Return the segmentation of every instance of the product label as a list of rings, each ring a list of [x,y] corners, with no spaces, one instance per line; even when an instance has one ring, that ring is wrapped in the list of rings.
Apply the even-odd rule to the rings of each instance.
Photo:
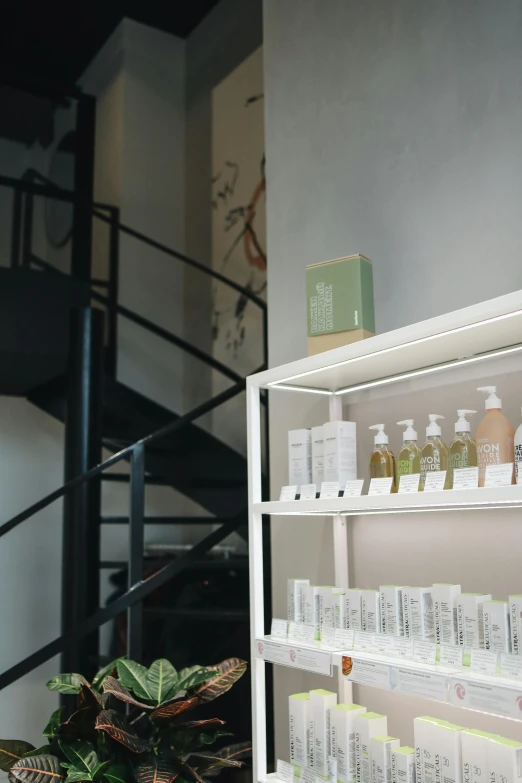
[[[405,639],[397,638],[395,641],[395,651],[394,656],[405,659],[413,659],[414,651],[414,640],[410,639]]]
[[[428,642],[424,642],[416,640],[414,644],[414,649],[413,660],[423,663],[435,664],[436,660],[437,648],[435,644]]]
[[[285,783],[293,783],[294,779],[294,768],[292,764],[278,759],[276,769],[276,777]]]
[[[336,647],[336,629],[332,627],[323,627],[321,634],[321,644],[327,647],[334,648]]]
[[[288,629],[288,639],[290,640],[313,644],[315,642],[316,626],[313,624],[290,621]]]
[[[288,627],[288,621],[281,619],[273,618],[271,625],[271,636],[279,638],[287,639]]]
[[[381,495],[387,495],[391,493],[393,478],[391,477],[389,478],[375,478],[371,479],[370,484],[368,495],[372,496]]]
[[[440,655],[439,660],[440,664],[446,666],[454,668],[458,668],[462,667],[464,650],[462,647],[450,646],[440,646]]]
[[[522,679],[522,657],[511,655],[507,653],[500,653],[500,673],[502,677],[517,679]]]
[[[317,775],[313,770],[303,767],[301,770],[300,779],[300,783],[316,783],[316,779]]]
[[[473,671],[488,675],[496,675],[498,660],[498,653],[493,651],[472,649],[471,651],[470,664],[470,671]]]
[[[282,486],[279,500],[284,501],[295,500],[297,492],[297,485]]]
[[[398,673],[397,690],[405,693],[409,693],[439,701],[446,702],[446,677],[440,674],[430,672],[399,668]]]
[[[305,500],[316,499],[316,484],[309,484],[307,485],[302,485],[300,489],[300,500]]]
[[[501,464],[501,448],[500,443],[491,443],[486,439],[477,440],[477,451],[478,465],[481,476],[483,476],[487,465],[492,464]]]
[[[391,667],[386,664],[357,659],[347,656],[342,656],[342,674],[344,678],[352,681],[377,687],[388,690],[392,688],[390,677]]]
[[[513,476],[513,463],[507,463],[496,465],[488,464],[485,469],[485,487],[494,487],[511,485]]]
[[[455,469],[453,477],[453,490],[462,489],[472,489],[478,487],[479,470],[478,467],[468,467],[470,468]]]
[[[443,470],[439,471],[432,471],[427,473],[425,481],[424,490],[425,492],[432,491],[439,491],[444,489],[447,472],[448,471]]]
[[[361,496],[364,483],[364,479],[356,480],[347,480],[344,490],[344,497],[352,497]]]
[[[335,633],[336,643],[339,649],[349,650],[353,649],[355,632],[354,630],[346,629],[341,629],[337,628],[339,629],[335,629]]]
[[[408,475],[400,475],[399,488],[398,490],[399,494],[408,493],[415,493],[419,491],[420,474],[412,474]]]
[[[339,498],[339,482],[322,482],[321,486],[320,495],[320,499],[329,498]]]

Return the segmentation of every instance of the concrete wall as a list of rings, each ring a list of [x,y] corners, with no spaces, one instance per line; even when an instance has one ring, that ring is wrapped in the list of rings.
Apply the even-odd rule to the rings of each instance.
[[[360,251],[373,260],[377,327],[379,333],[522,287],[522,268],[519,262],[522,232],[517,209],[522,197],[521,80],[522,53],[518,43],[522,29],[522,3],[506,1],[496,5],[483,0],[391,3],[381,0],[361,4],[351,0],[301,0],[300,4],[264,0],[264,29],[269,277],[268,281],[270,361],[273,366],[306,355],[305,265]],[[511,553],[515,534],[513,514],[492,513],[485,519],[453,516],[362,518],[351,523],[349,539],[352,585],[375,586],[384,582],[461,581],[465,590],[487,588],[500,598],[516,585],[518,570]],[[334,574],[330,522],[291,518],[273,521],[273,584],[275,612],[284,611],[285,579],[299,574],[327,584]],[[443,433],[451,438],[453,415],[463,397],[480,405],[475,383],[421,396],[403,388],[404,398],[382,399],[344,411],[359,424],[359,459],[362,471],[371,444],[364,428],[375,421],[395,422],[405,414],[422,416],[417,427],[422,438],[429,403],[441,407],[449,420]],[[390,733],[412,742],[411,718],[427,713],[521,738],[520,725],[367,688],[358,688],[355,698],[388,714]],[[286,429],[323,422],[329,415],[322,400],[271,392],[271,466],[274,496],[287,479]],[[277,753],[287,758],[287,694],[320,685],[319,680],[279,668],[275,673]],[[515,423],[519,418],[516,386],[505,379],[502,392]],[[468,558],[455,558],[466,536],[473,544]],[[489,556],[493,524],[498,557],[493,563]],[[398,437],[391,424],[392,446],[397,447]]]

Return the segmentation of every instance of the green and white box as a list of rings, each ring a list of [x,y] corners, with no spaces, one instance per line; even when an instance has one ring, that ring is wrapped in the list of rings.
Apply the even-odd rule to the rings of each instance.
[[[436,741],[436,729],[439,721],[429,716],[422,716],[414,719],[414,735],[416,779],[417,783],[435,783],[435,763]]]
[[[304,620],[306,624],[314,625],[315,629],[315,639],[320,641],[320,627],[319,604],[319,586],[305,585],[303,588],[303,600]]]
[[[435,641],[434,607],[433,594],[433,588],[429,587],[419,587],[405,586],[402,588],[403,610],[404,635],[410,638],[433,642]]]
[[[466,729],[461,732],[462,756],[462,763],[463,783],[484,783],[484,781],[489,781],[489,766],[488,755],[489,741],[496,736],[490,733],[472,729]]]
[[[363,591],[357,588],[348,588],[345,592],[345,626],[347,629],[360,630],[362,629],[361,592]]]
[[[299,429],[288,431],[288,438],[289,476],[289,486],[297,485],[298,487],[312,483],[312,450],[311,429]]]
[[[289,696],[289,718],[290,740],[290,762],[301,767],[307,767],[309,758],[308,738],[309,730],[309,705],[310,701],[309,692],[304,693],[300,693]]]
[[[371,764],[372,770],[371,779],[371,783],[392,783],[391,758],[391,751],[400,747],[400,740],[386,735],[379,735],[371,738]]]
[[[470,649],[484,649],[484,619],[483,615],[484,605],[484,601],[491,601],[491,595],[486,595],[474,593],[461,593],[457,598],[457,633],[458,645]]]
[[[324,429],[322,425],[319,426],[312,427],[311,431],[312,443],[312,481],[316,486],[318,492],[324,479]]]
[[[356,779],[356,783],[371,783],[371,739],[376,736],[383,735],[387,735],[387,717],[377,713],[369,712],[355,716],[355,725]]]
[[[287,579],[287,618],[289,621],[304,622],[304,598],[303,591],[304,587],[309,585],[309,579]]]
[[[344,629],[346,627],[345,620],[345,591],[337,588],[332,595],[332,605],[334,628]]]
[[[360,714],[366,713],[366,707],[355,704],[338,704],[330,709],[331,754],[337,761],[337,779],[342,783],[355,783],[356,779],[355,750],[355,717]]]
[[[462,751],[461,738],[464,727],[442,721],[440,721],[438,726],[437,735],[437,746],[440,757],[435,756],[435,777],[436,783],[462,783]]]
[[[328,775],[328,758],[330,754],[330,711],[337,703],[337,694],[321,689],[311,690],[309,707],[310,711],[309,736],[310,749],[309,754],[309,767],[319,775]]]
[[[361,592],[361,630],[370,633],[381,633],[380,593],[376,590],[369,590],[363,589]]]
[[[403,610],[403,603],[402,599],[403,593],[403,587],[394,585],[384,585],[379,588],[380,593],[381,621],[381,632],[388,635],[397,636],[404,636]]]
[[[488,747],[489,769],[489,779],[490,783],[518,783],[522,778],[522,743],[501,737],[495,737],[490,739],[490,743]]]
[[[392,783],[415,783],[415,749],[408,746],[402,746],[391,751]]]
[[[356,427],[356,423],[347,421],[333,421],[323,424],[324,442],[324,481],[329,482],[338,481],[340,489],[344,489],[345,481],[357,479]]]
[[[438,645],[457,645],[457,598],[462,592],[460,585],[456,585],[443,583],[435,583],[433,587],[435,619],[435,640]]]
[[[522,655],[522,595],[509,595],[510,619],[511,645],[511,654],[516,655]]]
[[[484,645],[485,649],[495,651],[505,652],[510,653],[511,647],[510,612],[508,602],[493,600],[483,602],[484,612]]]
[[[306,268],[308,349],[309,356],[357,341],[375,334],[375,321],[373,289],[372,261],[359,254],[311,265]]]
[[[322,633],[323,628],[334,628],[333,603],[333,594],[336,589],[334,586],[318,586],[319,612],[319,620],[320,632]]]

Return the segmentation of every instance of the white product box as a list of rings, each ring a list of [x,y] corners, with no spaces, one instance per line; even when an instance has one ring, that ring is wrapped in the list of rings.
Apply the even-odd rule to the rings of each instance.
[[[404,746],[396,749],[392,749],[391,754],[392,783],[415,783],[415,749],[408,746]]]
[[[462,591],[460,585],[444,584],[438,583],[433,585],[434,608],[435,622],[435,640],[437,644],[444,645],[457,645],[457,597]]]
[[[493,734],[473,729],[466,729],[461,732],[462,758],[462,765],[463,783],[482,783],[489,781],[489,769],[488,756],[489,740],[496,736]]]
[[[332,595],[332,605],[334,628],[344,629],[346,627],[345,612],[345,590],[336,590]]]
[[[355,422],[335,421],[323,425],[324,439],[324,481],[338,481],[342,489],[347,481],[357,479],[356,431],[356,426]]]
[[[414,719],[414,733],[415,759],[416,779],[417,783],[435,783],[435,756],[434,747],[436,743],[435,733],[438,722],[437,720],[428,716],[423,716]]]
[[[305,623],[314,625],[316,629],[315,637],[317,641],[320,639],[319,603],[319,589],[317,586],[309,585],[305,585],[303,588],[303,603],[304,619]]]
[[[410,638],[433,642],[435,641],[434,609],[433,594],[433,588],[429,587],[420,587],[404,586],[402,589],[404,635]]]
[[[393,636],[404,636],[403,610],[403,587],[394,585],[384,585],[379,587],[380,597],[381,632]]]
[[[470,649],[484,649],[484,634],[483,605],[484,601],[491,600],[491,595],[483,595],[475,593],[461,593],[457,598],[457,632],[458,645]]]
[[[309,585],[309,579],[287,579],[287,619],[290,621],[304,622],[304,601],[303,588]]]
[[[291,695],[289,697],[289,717],[290,739],[290,762],[301,767],[307,767],[309,758],[308,736],[309,732],[309,706],[310,700],[308,692]]]
[[[361,597],[361,590],[356,588],[348,588],[345,592],[345,627],[348,629],[361,630],[362,626]]]
[[[300,486],[312,483],[311,429],[299,429],[288,432],[289,479],[289,485],[295,485]]]
[[[484,643],[485,649],[510,653],[511,647],[510,614],[508,602],[492,600],[483,602],[484,612]]]
[[[330,754],[330,709],[337,704],[337,694],[322,689],[310,690],[309,713],[309,765],[318,775],[328,775],[328,758]]]
[[[334,627],[333,622],[333,603],[332,598],[335,587],[331,586],[321,586],[317,588],[318,592],[319,608],[319,623],[320,631],[321,633],[323,628],[330,628]]]
[[[514,655],[522,655],[522,595],[509,595],[510,617],[511,643],[511,653]]]
[[[490,783],[518,783],[522,778],[522,743],[501,737],[494,737],[489,740],[488,751],[489,777]]]
[[[321,483],[325,480],[324,475],[324,429],[322,425],[316,427],[312,427],[311,431],[312,443],[312,483],[315,483],[318,490],[320,489]]]
[[[356,777],[355,752],[355,716],[366,712],[366,707],[355,704],[339,704],[330,709],[331,754],[337,761],[337,779],[343,783],[355,783]]]
[[[361,590],[361,630],[371,633],[381,633],[380,595],[379,591],[375,590]]]
[[[439,721],[436,731],[435,762],[435,777],[436,783],[462,783],[462,757],[461,736],[464,727],[455,725],[444,721]]]
[[[361,715],[357,715],[355,719],[355,727],[356,779],[357,783],[371,783],[371,741],[372,737],[387,734],[387,717],[373,712],[367,712]]]
[[[371,777],[371,783],[392,783],[391,760],[391,751],[400,747],[400,740],[386,735],[378,735],[371,738],[371,766],[372,770]]]

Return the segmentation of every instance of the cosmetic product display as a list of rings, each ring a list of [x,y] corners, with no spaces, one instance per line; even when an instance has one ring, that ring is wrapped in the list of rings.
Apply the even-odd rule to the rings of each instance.
[[[315,627],[315,639],[320,641],[320,625],[319,602],[319,587],[311,585],[305,585],[303,588],[303,602],[304,622]]]
[[[342,488],[347,480],[357,479],[356,429],[356,423],[345,421],[334,421],[323,424],[324,442],[324,480],[328,482],[337,480]]]
[[[291,621],[304,622],[304,595],[303,590],[305,586],[309,586],[309,579],[287,579],[287,619]]]
[[[488,752],[489,776],[490,783],[518,783],[522,778],[522,742],[508,739],[499,736],[489,739]]]
[[[522,629],[522,595],[518,594],[519,595],[510,595],[508,599],[510,610],[510,621],[511,643],[511,654],[516,655],[522,655],[522,641],[521,637]]]
[[[393,453],[388,447],[388,437],[384,431],[384,424],[377,424],[369,427],[370,430],[376,430],[376,434],[374,437],[374,448],[370,457],[369,464],[370,478],[392,478],[392,492],[396,492],[396,474],[395,459]]]
[[[363,589],[361,592],[361,630],[370,633],[381,633],[380,593],[376,590],[369,590]]]
[[[455,437],[450,445],[448,459],[449,487],[453,489],[453,480],[454,470],[477,466],[477,450],[476,443],[471,437],[470,431],[471,429],[470,423],[465,417],[475,414],[476,410],[459,409],[457,412],[458,420],[455,424]]]
[[[372,783],[371,772],[371,739],[376,736],[383,735],[387,735],[387,717],[383,715],[373,712],[366,712],[355,717],[355,745],[356,779],[357,783]]]
[[[490,780],[489,775],[489,765],[488,752],[491,739],[495,738],[495,734],[473,729],[464,729],[461,733],[462,763],[462,771],[463,783],[483,783]]]
[[[439,471],[448,469],[448,450],[441,436],[441,428],[436,422],[445,417],[438,414],[429,414],[429,419],[430,423],[426,429],[426,441],[421,451],[420,466],[420,481],[419,490],[423,491],[426,480],[426,474],[431,471]],[[449,489],[449,477],[447,473],[443,489]]]
[[[356,775],[355,752],[355,717],[366,712],[366,707],[356,704],[338,704],[330,709],[331,755],[337,762],[337,778],[340,783],[355,783]]]
[[[415,783],[415,749],[408,746],[403,746],[391,750],[391,759],[392,783]]]
[[[396,423],[400,426],[407,427],[403,433],[403,445],[399,452],[397,459],[397,487],[399,484],[401,475],[410,475],[420,473],[420,449],[417,442],[417,433],[414,429],[414,419],[408,419]]]
[[[490,650],[504,652],[511,652],[511,644],[510,613],[508,601],[491,600],[483,602],[484,624],[484,646],[486,650]]]
[[[382,633],[394,636],[404,636],[403,609],[403,587],[392,585],[384,585],[379,587],[380,597],[381,627]]]
[[[324,429],[322,425],[311,428],[312,452],[312,481],[316,486],[319,490],[324,479]]]
[[[372,770],[371,777],[371,783],[392,783],[391,756],[392,750],[400,748],[400,740],[396,738],[386,735],[379,735],[372,737],[370,747],[371,766]]]
[[[457,598],[457,636],[459,645],[468,649],[484,649],[484,619],[483,615],[484,605],[484,601],[491,601],[491,594],[483,595],[475,593],[461,593]]]
[[[300,429],[288,431],[289,480],[289,485],[296,485],[299,487],[302,485],[310,484],[312,480],[312,450],[311,429]]]
[[[402,590],[404,635],[410,638],[433,642],[435,641],[435,625],[434,612],[433,587],[418,587],[404,586]]]
[[[309,741],[308,743],[310,718],[309,713],[310,697],[308,692],[289,696],[289,716],[290,738],[290,761],[299,766],[308,766],[309,756]]]
[[[460,585],[438,583],[433,585],[435,628],[435,640],[438,645],[457,645],[457,597],[462,591]]]
[[[485,402],[486,414],[478,426],[476,435],[477,453],[479,472],[479,486],[484,486],[487,465],[514,463],[514,429],[510,422],[501,412],[502,402],[496,394],[497,386],[478,387],[478,391],[484,391],[488,396]],[[513,484],[515,479],[513,474]]]
[[[522,471],[522,467],[518,465],[520,462],[522,466],[522,422],[517,428],[514,438],[514,448],[515,470],[515,479],[517,484],[522,482],[522,475],[519,479],[519,471]]]
[[[345,592],[345,624],[347,629],[362,630],[361,594],[361,590],[357,588],[348,588]]]
[[[309,765],[318,775],[326,775],[328,771],[328,759],[330,755],[330,709],[337,704],[337,694],[323,689],[311,690],[309,696],[309,741],[310,745],[309,756]]]

